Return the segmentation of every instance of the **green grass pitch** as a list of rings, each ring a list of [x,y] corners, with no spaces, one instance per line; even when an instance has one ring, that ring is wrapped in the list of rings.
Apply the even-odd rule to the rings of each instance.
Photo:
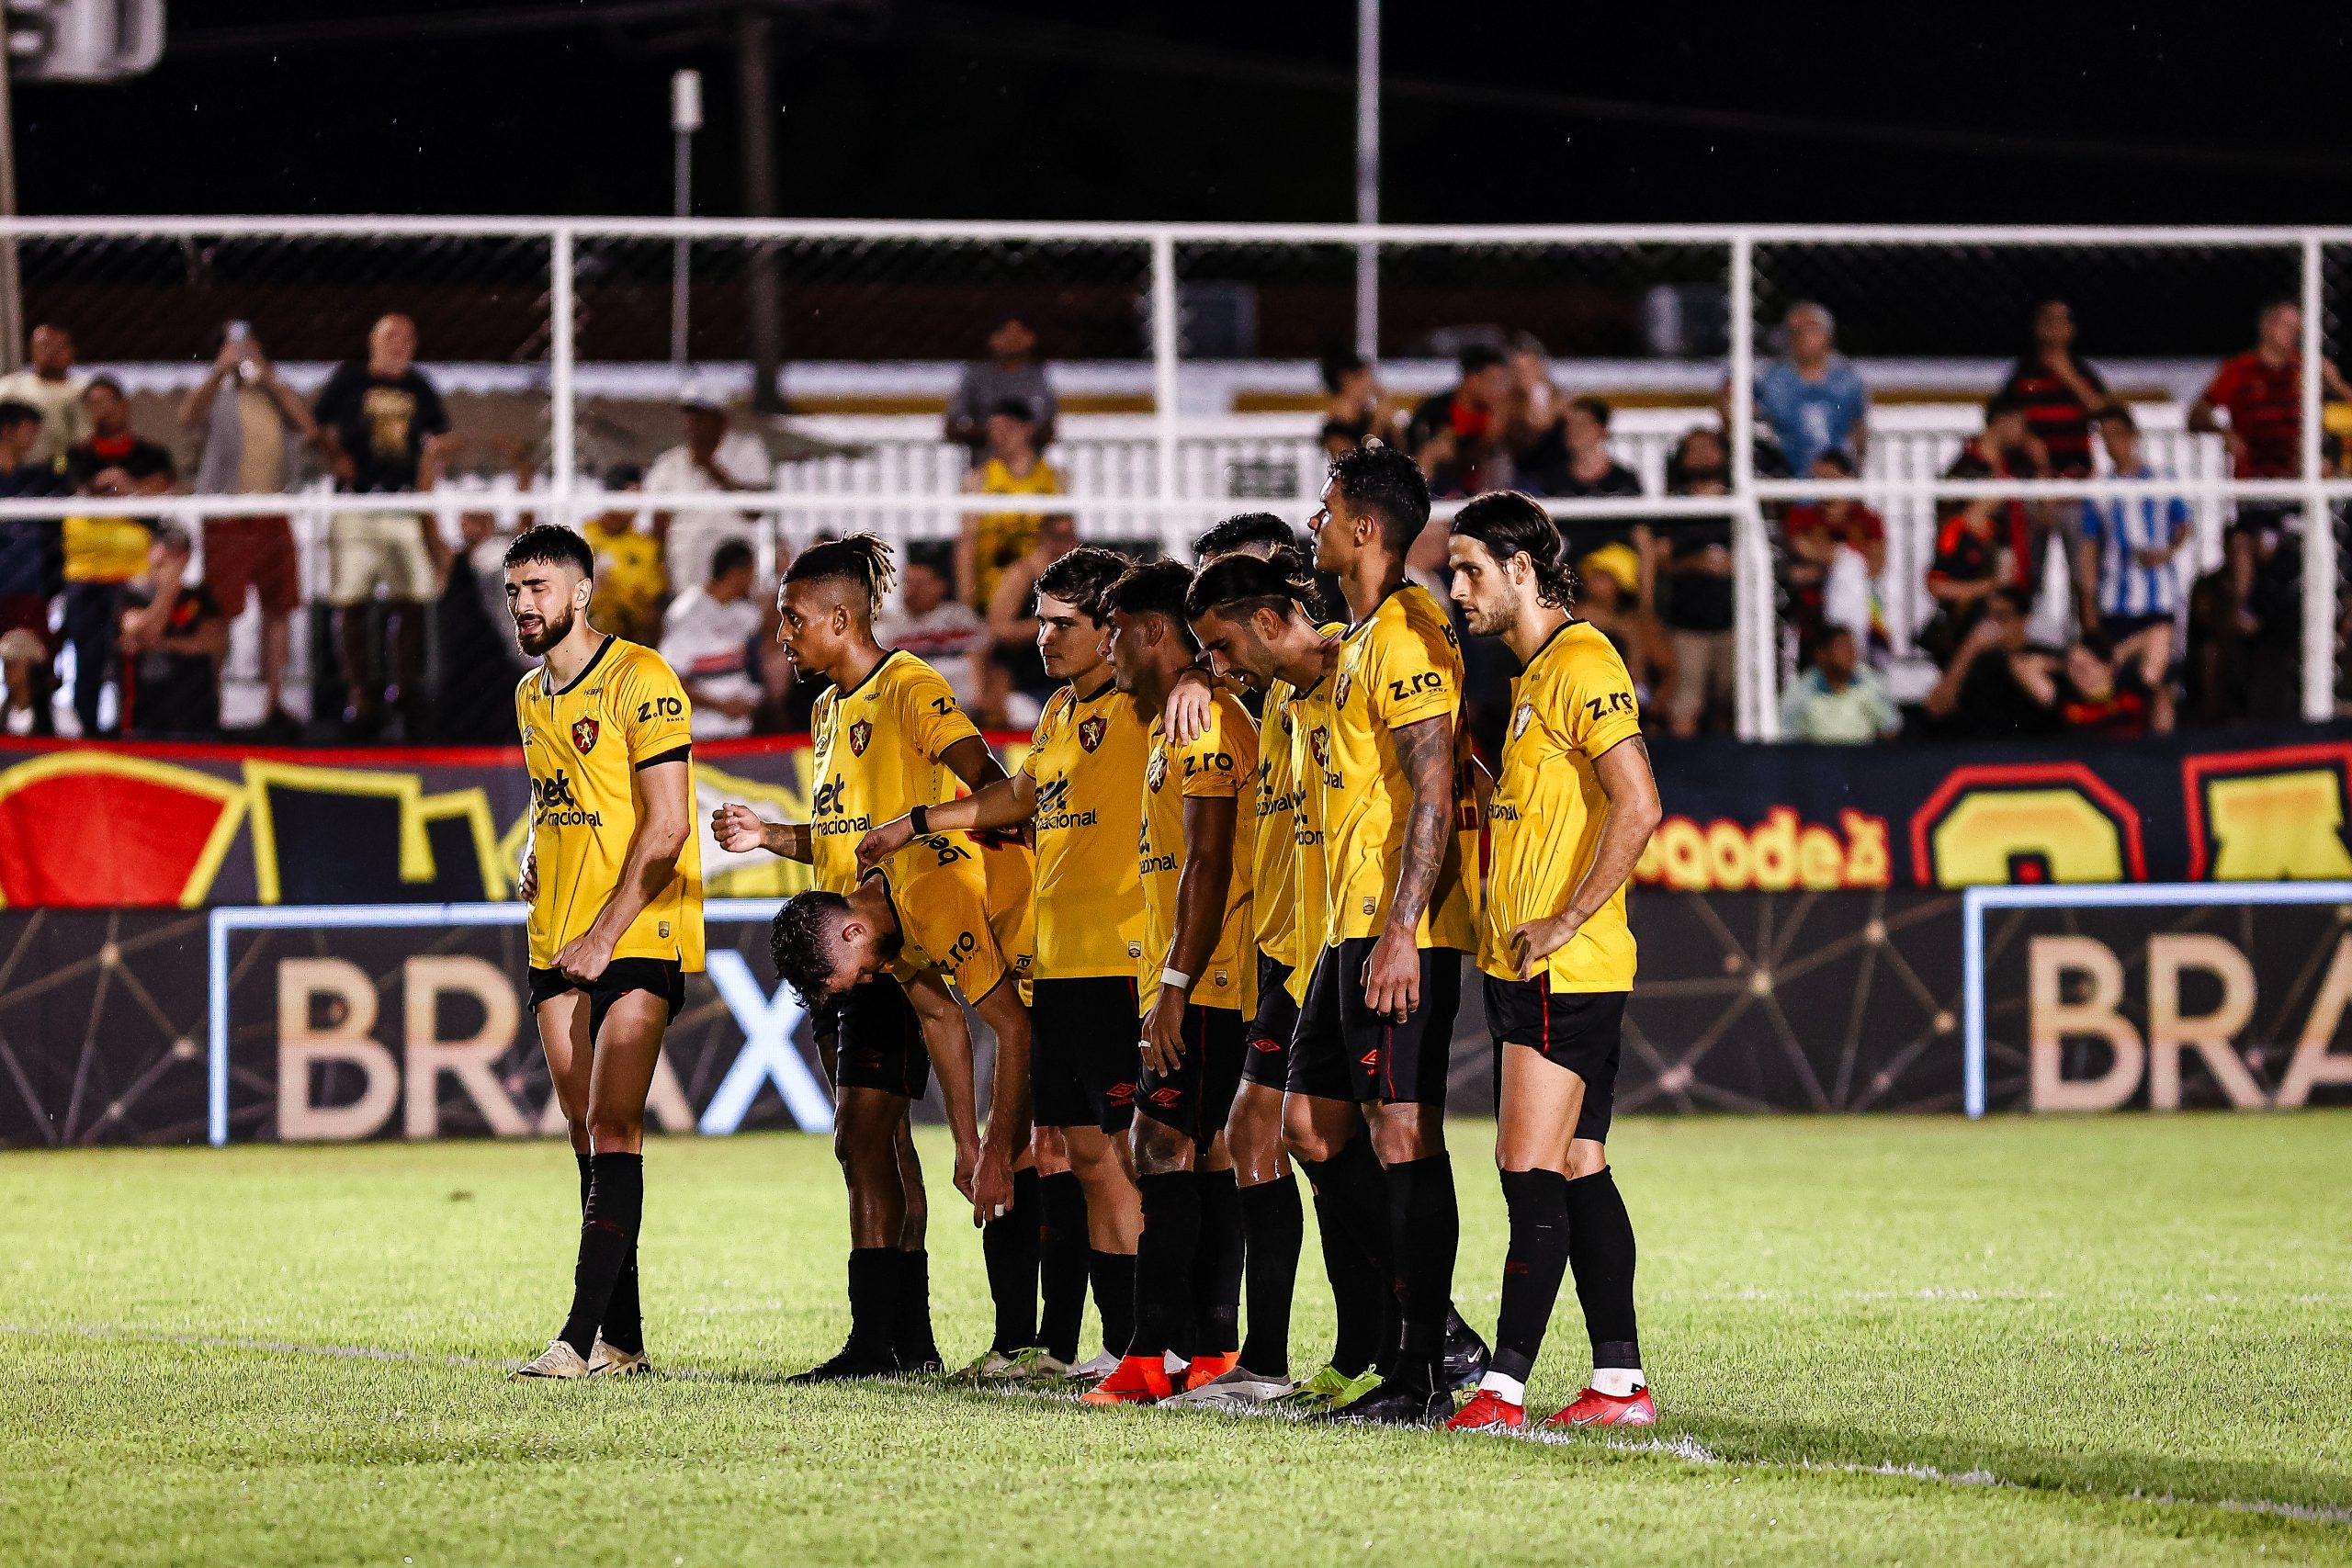
[[[1820,1562],[2352,1562],[2352,1114],[2093,1120],[1629,1120],[1611,1145],[1641,1237],[1642,1334],[1662,1415],[1654,1437],[1553,1441],[1348,1430],[901,1385],[795,1391],[775,1380],[832,1349],[842,1326],[843,1203],[826,1143],[790,1135],[658,1142],[650,1151],[643,1267],[650,1348],[668,1376],[617,1384],[507,1384],[503,1370],[545,1343],[568,1296],[575,1176],[560,1146],[492,1144],[0,1155],[0,1563],[1117,1563]],[[979,1253],[932,1140],[933,1269],[942,1341],[952,1356],[981,1348],[988,1323]],[[1485,1124],[1461,1122],[1453,1138],[1465,1218],[1456,1299],[1489,1327],[1504,1230]],[[1564,1402],[1582,1381],[1585,1348],[1572,1294],[1556,1320],[1530,1404]],[[1329,1304],[1309,1238],[1293,1351],[1306,1363],[1328,1343]]]

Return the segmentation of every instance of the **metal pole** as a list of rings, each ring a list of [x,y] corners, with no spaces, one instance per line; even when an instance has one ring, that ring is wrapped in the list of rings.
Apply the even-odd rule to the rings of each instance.
[[[574,520],[571,505],[576,478],[574,379],[576,321],[574,304],[574,250],[572,231],[567,226],[557,229],[550,241],[550,370],[551,462],[555,523],[570,526]]]
[[[701,78],[697,70],[684,69],[674,72],[672,82],[672,127],[673,133],[673,217],[683,220],[692,216],[692,139],[702,124]],[[672,364],[683,373],[689,361],[689,288],[692,243],[683,236],[673,240],[671,342]]]
[[[2324,351],[2324,250],[2322,241],[2315,234],[2303,240],[2301,384],[2301,473],[2310,488],[2303,502],[2302,623],[2302,713],[2306,721],[2324,722],[2334,714],[2335,683],[2336,546],[2332,511],[2322,487],[2322,358]]]
[[[1173,236],[1163,231],[1153,238],[1151,251],[1151,322],[1155,383],[1154,405],[1157,445],[1157,492],[1160,506],[1159,523],[1165,554],[1177,556],[1181,544],[1182,524],[1176,513],[1180,428],[1178,402],[1180,390],[1179,329]]]
[[[1379,222],[1380,145],[1380,0],[1359,0],[1359,39],[1357,100],[1356,221],[1369,226]],[[1367,360],[1375,359],[1379,351],[1378,270],[1379,245],[1369,241],[1357,246],[1355,343],[1357,353]]]
[[[776,216],[772,60],[773,26],[767,13],[748,7],[738,16],[739,114],[742,148],[745,217],[755,219]],[[753,373],[752,407],[763,413],[782,412],[784,405],[778,386],[783,340],[776,245],[772,240],[753,243],[749,283],[750,349]]]
[[[0,240],[0,372],[12,371],[19,366],[27,341],[17,239],[11,234]],[[15,219],[18,212],[10,73],[5,50],[6,28],[0,28],[0,218]]]
[[[1753,423],[1752,241],[1742,233],[1731,240],[1726,325],[1729,361],[1726,441],[1733,494],[1742,502],[1735,509],[1736,549],[1736,645],[1739,665],[1739,735],[1749,740],[1772,739],[1777,733],[1774,660],[1777,642],[1771,626],[1772,603],[1768,565],[1759,572],[1755,563],[1770,558],[1762,536],[1761,512],[1753,492]]]

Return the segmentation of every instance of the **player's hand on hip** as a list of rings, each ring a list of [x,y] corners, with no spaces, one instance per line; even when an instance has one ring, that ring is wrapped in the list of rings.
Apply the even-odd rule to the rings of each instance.
[[[1508,939],[1508,951],[1514,973],[1521,981],[1531,978],[1537,966],[1551,953],[1566,944],[1581,926],[1582,919],[1566,913],[1521,924],[1512,929]]]
[[[537,889],[537,878],[535,852],[526,856],[523,863],[515,888],[516,897],[526,903],[535,901]]]
[[[1190,745],[1207,731],[1214,710],[1215,685],[1206,673],[1195,667],[1183,671],[1170,689],[1163,708],[1163,729],[1179,745]]]
[[[611,963],[613,942],[592,931],[565,944],[556,954],[553,966],[570,978],[583,983],[594,983]]]
[[[856,847],[856,860],[861,869],[869,869],[910,842],[915,835],[909,817],[902,816],[870,830],[861,838]]]
[[[1188,998],[1174,987],[1163,984],[1159,989],[1151,1013],[1146,1016],[1140,1044],[1144,1065],[1157,1076],[1169,1077],[1180,1067],[1183,1053],[1182,1029]]]
[[[727,803],[714,810],[712,820],[713,837],[722,850],[730,853],[748,853],[763,847],[765,840],[765,825],[749,807],[735,803]]]
[[[1363,978],[1367,1010],[1392,1022],[1403,1022],[1419,1005],[1420,969],[1419,950],[1410,933],[1384,931],[1365,963]]]

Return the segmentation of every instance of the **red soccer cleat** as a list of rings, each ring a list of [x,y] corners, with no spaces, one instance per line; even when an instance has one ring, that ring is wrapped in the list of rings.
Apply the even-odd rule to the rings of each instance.
[[[1196,1389],[1234,1370],[1238,1364],[1238,1351],[1216,1355],[1195,1356],[1191,1361],[1182,1382],[1182,1389],[1188,1392]]]
[[[1508,1401],[1492,1389],[1479,1389],[1463,1408],[1445,1424],[1448,1429],[1461,1431],[1518,1431],[1526,1425],[1524,1406]]]
[[[1140,1357],[1125,1355],[1115,1369],[1096,1386],[1080,1396],[1082,1403],[1098,1405],[1155,1403],[1170,1396],[1176,1390],[1159,1356]]]
[[[1645,1387],[1628,1396],[1609,1396],[1588,1386],[1572,1404],[1549,1418],[1545,1426],[1577,1427],[1618,1426],[1645,1427],[1655,1425],[1657,1414],[1650,1393]]]

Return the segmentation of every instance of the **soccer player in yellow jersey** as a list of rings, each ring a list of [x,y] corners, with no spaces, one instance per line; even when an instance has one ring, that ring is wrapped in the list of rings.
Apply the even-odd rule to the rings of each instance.
[[[832,682],[812,712],[811,822],[767,824],[741,804],[722,806],[713,816],[714,837],[730,853],[759,848],[813,864],[817,887],[845,897],[859,885],[855,844],[873,825],[953,796],[957,781],[977,789],[1005,775],[938,672],[910,654],[883,649],[873,637],[873,620],[892,577],[890,547],[872,535],[858,535],[806,550],[792,563],[780,592],[779,639],[799,673]],[[891,1318],[854,1320],[850,1346],[805,1375],[815,1381],[936,1369],[940,1361],[929,1315],[924,1190],[906,1120],[910,1102],[926,1092],[932,1049],[968,1050],[962,1015],[920,1018],[899,987],[885,982],[851,987],[815,1011],[812,1023],[835,1090],[835,1143],[850,1196],[854,1303],[893,1303]]]
[[[1462,662],[1445,611],[1405,574],[1405,554],[1428,521],[1428,485],[1409,457],[1374,443],[1336,459],[1314,519],[1316,567],[1338,576],[1352,621],[1344,637],[1325,637],[1301,610],[1302,596],[1265,565],[1230,558],[1207,570],[1186,607],[1212,660],[1289,681],[1304,694],[1304,813],[1322,840],[1322,930],[1301,932],[1301,958],[1314,957],[1290,1061],[1284,1112],[1289,1145],[1348,1233],[1398,1287],[1399,1334],[1381,1357],[1382,1384],[1330,1414],[1350,1420],[1430,1426],[1453,1415],[1447,1347],[1459,1213],[1442,1132],[1448,1059],[1464,954],[1476,943],[1475,865],[1465,867],[1458,828],[1471,784],[1465,740],[1458,728]]]
[[[1640,1364],[1634,1301],[1634,1236],[1605,1156],[1624,1009],[1635,975],[1635,946],[1625,914],[1626,881],[1662,816],[1630,677],[1608,638],[1569,613],[1571,581],[1561,536],[1537,502],[1512,491],[1479,495],[1453,520],[1449,546],[1453,593],[1473,634],[1498,637],[1520,661],[1496,787],[1488,807],[1492,851],[1478,960],[1499,1072],[1497,1158],[1511,1225],[1494,1357],[1477,1394],[1450,1423],[1460,1429],[1509,1429],[1525,1425],[1525,1389],[1566,1268],[1573,1267],[1593,1351],[1593,1378],[1576,1401],[1550,1418],[1554,1426],[1651,1425],[1657,1417]]]
[[[703,968],[704,939],[698,843],[693,834],[688,702],[677,677],[653,650],[594,630],[587,616],[594,562],[586,543],[571,530],[543,525],[521,534],[504,556],[505,590],[521,651],[544,661],[517,685],[516,714],[532,788],[531,835],[520,890],[528,900],[529,997],[580,1169],[583,1214],[571,1307],[558,1337],[515,1376],[565,1379],[645,1371],[636,1261],[643,1194],[642,1118],[664,1031],[684,1002],[684,974]]]
[[[1037,1328],[1045,1356],[1024,1358],[1001,1297],[995,1367],[982,1367],[981,1381],[1012,1381],[1063,1372],[1100,1379],[1126,1348],[1133,1332],[1135,1253],[1142,1213],[1125,1145],[1141,1065],[1136,1034],[1124,1021],[1136,1016],[1144,915],[1136,857],[1147,739],[1132,699],[1114,686],[1100,597],[1131,565],[1122,555],[1082,546],[1048,566],[1035,583],[1038,649],[1047,673],[1069,683],[1047,701],[1021,771],[968,796],[925,808],[922,824],[933,832],[1033,826],[1036,840],[1036,961],[1033,987],[1032,1100],[1042,1168],[1052,1161],[1045,1142],[1057,1137],[1068,1170],[1037,1179],[1045,1313]],[[881,863],[917,836],[911,818],[878,824],[857,846],[862,864]],[[1103,1328],[1104,1357],[1075,1361],[1085,1286],[1090,1273]]]

